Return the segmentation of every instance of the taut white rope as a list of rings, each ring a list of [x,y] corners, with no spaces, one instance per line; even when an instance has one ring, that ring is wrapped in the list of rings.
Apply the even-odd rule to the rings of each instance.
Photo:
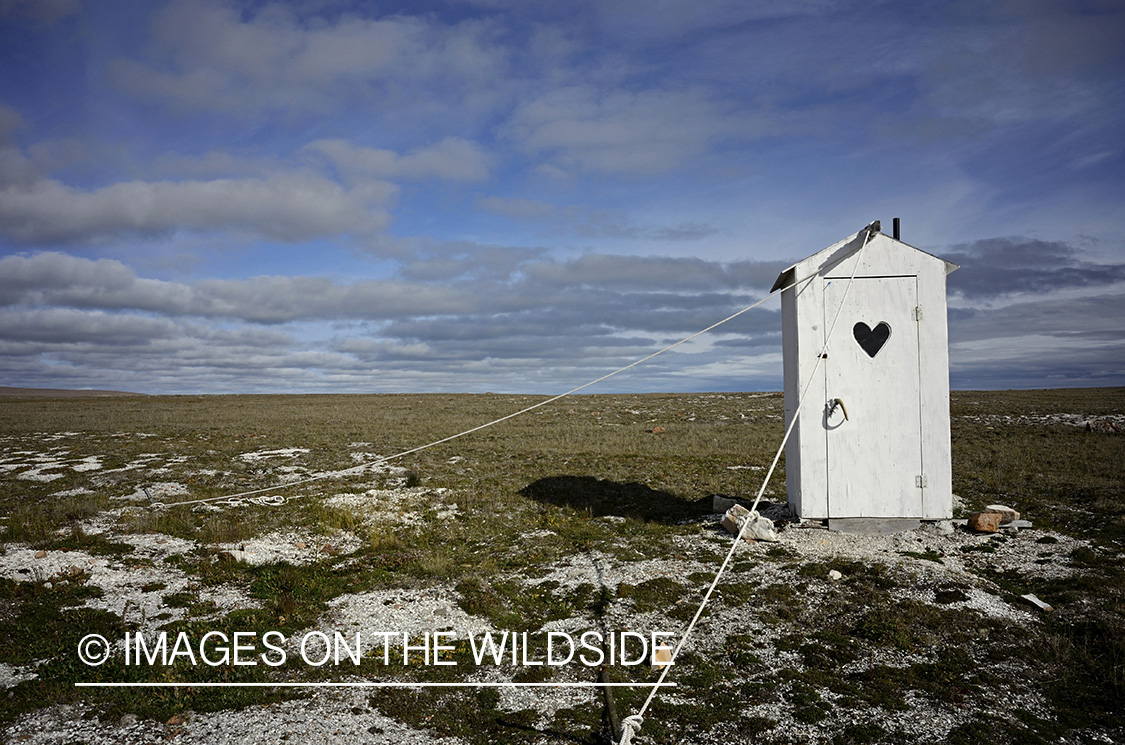
[[[729,550],[693,617],[675,647],[668,662],[664,666],[658,679],[637,714],[626,718],[623,723],[633,720],[627,730],[623,731],[619,745],[631,745],[634,736],[639,731],[644,715],[664,681],[703,613],[712,594],[731,561],[746,529],[753,522],[749,519],[744,521]],[[855,262],[839,305],[831,323],[826,330],[825,340],[809,378],[801,392],[791,420],[753,504],[751,512],[756,510],[798,418],[799,412],[821,362],[827,351],[832,332],[840,315],[859,265],[859,259],[873,232],[869,225],[862,245],[855,253]],[[782,292],[800,283],[796,282],[778,292]]]
[[[627,365],[577,387],[507,415],[453,435],[413,448],[345,469],[325,473],[299,480],[224,496],[167,503],[153,502],[149,507],[160,508],[224,501],[234,506],[251,503],[269,506],[283,505],[287,498],[277,497],[270,500],[246,498],[303,485],[329,478],[342,476],[378,465],[452,441],[527,413],[574,394],[633,368],[674,349],[736,318],[761,305],[775,296],[812,278],[808,278],[772,292],[754,303],[699,331]]]

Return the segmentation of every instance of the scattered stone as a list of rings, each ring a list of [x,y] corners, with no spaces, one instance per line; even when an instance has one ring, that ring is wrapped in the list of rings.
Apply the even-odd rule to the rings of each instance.
[[[830,570],[828,574],[828,578],[832,581],[838,581],[842,579],[843,575],[837,570]]]
[[[174,726],[182,725],[185,721],[182,715],[177,714],[172,716],[169,720],[167,720],[166,724]]]
[[[667,431],[663,427],[657,426],[652,429],[646,430],[647,433],[658,434],[663,434]]]
[[[326,543],[322,548],[322,552],[329,555],[334,555],[339,553],[339,549],[332,544]]]
[[[1033,527],[1033,523],[1030,520],[1016,519],[1004,526],[1004,527],[1012,529],[1029,529]]]
[[[119,718],[117,725],[119,728],[132,727],[137,723],[138,719],[137,715],[133,713],[126,713]]]
[[[954,526],[952,520],[939,520],[928,524],[927,524],[930,530],[940,536],[951,536],[954,532]]]
[[[996,533],[999,529],[1001,521],[1001,514],[997,512],[977,512],[970,515],[968,519],[967,527],[971,530],[983,533]]]
[[[303,549],[307,548],[307,544],[303,541],[299,541],[294,544],[295,548],[299,549]]]
[[[657,646],[653,648],[651,663],[651,667],[664,667],[672,662],[672,648],[661,646]]]
[[[1045,612],[1049,612],[1053,611],[1053,607],[1041,600],[1035,595],[1031,593],[1020,596],[1021,598],[1030,604]]]
[[[35,554],[35,558],[39,559],[46,558],[47,554],[47,550],[38,550]]]
[[[1121,426],[1110,420],[1102,419],[1104,420],[1090,420],[1085,423],[1085,428],[1087,432],[1103,434],[1120,434],[1122,430]]]
[[[736,504],[727,511],[722,520],[722,526],[733,535],[741,535],[746,542],[760,541],[775,542],[779,540],[772,521],[760,516],[756,511],[751,511],[741,505]],[[743,524],[748,524],[743,530]]]
[[[1003,525],[1020,519],[1020,513],[1013,509],[1003,505],[987,505],[983,512],[993,512],[1001,514],[1000,524]]]

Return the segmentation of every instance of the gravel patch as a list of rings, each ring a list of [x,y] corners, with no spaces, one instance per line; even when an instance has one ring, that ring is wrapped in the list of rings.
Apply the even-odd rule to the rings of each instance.
[[[153,631],[165,623],[185,618],[188,608],[165,606],[163,596],[189,591],[197,594],[200,603],[214,603],[209,613],[193,612],[196,617],[218,617],[240,608],[257,607],[257,602],[236,588],[221,586],[199,587],[195,581],[176,567],[157,562],[152,566],[136,562],[136,557],[157,559],[195,544],[164,536],[124,536],[120,539],[140,548],[139,556],[109,557],[92,555],[84,551],[39,551],[22,544],[10,544],[0,559],[0,576],[17,582],[44,581],[52,584],[76,581],[87,575],[86,584],[103,589],[102,597],[87,599],[79,606],[105,610],[139,624],[142,631]],[[167,545],[156,544],[163,537]]]
[[[424,487],[402,488],[394,489],[371,489],[361,493],[345,493],[334,495],[324,501],[327,506],[347,508],[363,516],[364,524],[393,523],[397,526],[421,526],[427,519],[446,520],[455,518],[459,513],[458,504],[444,501],[450,491],[444,488],[431,489]]]
[[[181,722],[160,723],[127,715],[116,721],[106,721],[96,716],[93,709],[82,704],[53,706],[23,716],[7,729],[8,742],[18,742],[30,745],[61,745],[80,742],[90,745],[147,745],[157,741],[185,745],[269,745],[358,743],[364,745],[463,745],[461,739],[436,737],[426,731],[411,728],[368,707],[368,694],[361,689],[316,689],[306,698],[268,705],[205,713],[187,713]]]
[[[27,680],[33,680],[38,677],[34,670],[34,666],[29,667],[25,666],[13,666],[6,663],[0,663],[0,688],[7,688],[18,684]]]
[[[454,639],[464,639],[469,635],[492,630],[489,621],[466,613],[458,605],[461,596],[450,588],[435,587],[422,590],[392,589],[340,596],[329,603],[329,610],[321,619],[321,629],[336,630],[351,636],[360,631],[366,636],[379,632],[407,633],[413,636],[440,631],[451,631]]]
[[[307,531],[277,531],[236,543],[219,544],[218,548],[231,554],[236,560],[253,565],[283,562],[295,565],[306,565],[323,559],[330,555],[354,552],[363,546],[362,540],[354,534],[343,530],[334,530],[327,534],[317,534]]]

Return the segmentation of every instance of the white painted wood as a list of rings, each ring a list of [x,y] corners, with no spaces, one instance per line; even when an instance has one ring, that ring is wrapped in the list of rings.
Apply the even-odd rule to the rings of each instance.
[[[786,425],[793,421],[800,392],[810,386],[786,449],[787,490],[793,511],[805,518],[895,517],[933,519],[952,517],[945,275],[957,266],[887,236],[875,234],[863,249],[864,230],[811,256],[780,274],[774,289],[801,283],[782,293],[783,347]],[[852,328],[861,320],[874,328],[881,320],[891,324],[891,337],[873,358],[856,343]],[[843,299],[844,305],[829,344],[829,356],[813,376],[826,331]],[[839,409],[829,417],[829,401],[841,397],[850,417],[845,423]],[[854,271],[855,279],[845,299],[843,290]]]
[[[922,490],[916,483],[922,471],[918,321],[913,319],[917,300],[916,276],[900,277],[856,278],[844,298],[847,279],[822,279],[826,325],[843,300],[844,307],[829,344],[828,357],[821,362],[825,378],[826,401],[840,400],[844,403],[829,416],[829,405],[821,407],[827,461],[828,515],[834,517],[918,517],[922,515]],[[887,323],[892,333],[872,358],[855,339],[852,327],[861,322],[873,328]],[[893,391],[902,404],[888,405],[888,393]]]

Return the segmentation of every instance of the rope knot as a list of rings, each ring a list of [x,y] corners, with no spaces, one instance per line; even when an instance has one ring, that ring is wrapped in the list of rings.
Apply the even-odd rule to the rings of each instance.
[[[626,717],[622,722],[622,736],[619,745],[631,745],[634,735],[639,732],[643,723],[643,717],[639,714]]]

